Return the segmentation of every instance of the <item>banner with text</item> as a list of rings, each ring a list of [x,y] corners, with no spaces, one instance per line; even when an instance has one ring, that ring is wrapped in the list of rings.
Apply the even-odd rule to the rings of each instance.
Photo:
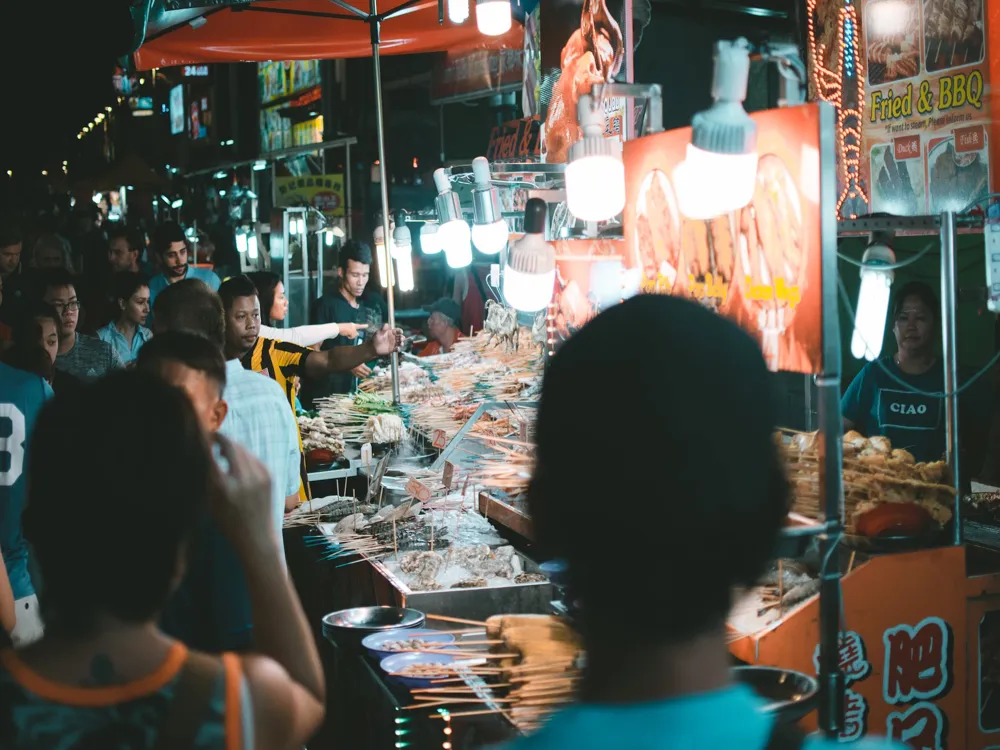
[[[975,201],[984,199],[990,190],[990,155],[991,124],[987,19],[983,0],[862,0],[862,34],[866,84],[861,171],[865,182],[869,185],[873,212],[886,212],[897,215],[920,215],[948,210],[959,211]]]
[[[437,103],[469,100],[520,89],[523,83],[524,44],[524,31],[515,23],[510,32],[499,38],[488,37],[489,46],[478,46],[470,49],[452,50],[439,56],[432,69],[431,86],[431,102]]]
[[[298,206],[309,205],[329,217],[343,217],[345,213],[344,190],[344,180],[341,174],[277,177],[276,183],[277,193],[277,206]]]

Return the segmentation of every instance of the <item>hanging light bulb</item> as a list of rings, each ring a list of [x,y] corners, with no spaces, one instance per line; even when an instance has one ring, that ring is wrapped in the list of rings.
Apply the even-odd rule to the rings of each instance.
[[[412,262],[412,243],[410,231],[401,217],[394,227],[392,237],[391,254],[396,263],[398,288],[402,292],[408,292],[414,290],[414,276]]]
[[[520,311],[531,313],[540,311],[548,305],[553,297],[555,280],[555,248],[544,240],[545,223],[547,206],[543,200],[531,197],[526,204],[524,223],[526,233],[511,245],[507,264],[503,272],[502,294],[505,300],[512,307]]]
[[[327,229],[324,233],[324,242],[325,246],[330,247],[334,244],[334,234],[332,229]]]
[[[438,232],[438,224],[429,222],[422,225],[420,232],[420,243],[421,249],[424,255],[431,255],[440,253],[442,249]]]
[[[469,0],[447,0],[447,8],[449,20],[454,24],[462,24],[469,18]]]
[[[578,121],[584,136],[570,146],[568,163],[565,172],[567,203],[570,212],[577,218],[586,221],[607,221],[622,212],[625,202],[625,176],[619,143],[604,137],[603,112],[594,107],[592,95],[581,95],[578,104]]]
[[[511,6],[510,0],[476,0],[476,18],[478,30],[485,35],[494,36],[504,35],[512,26]]]
[[[741,208],[749,203],[753,195],[757,168],[756,125],[742,106],[746,97],[750,64],[748,42],[742,38],[733,41],[721,41],[716,43],[712,89],[714,104],[707,110],[692,117],[691,141],[687,147],[685,159],[675,169],[673,173],[679,209],[686,218],[707,220]]]
[[[383,226],[379,223],[374,232],[374,242],[380,282],[383,288],[388,288],[388,277],[387,270],[389,257],[386,251]]]
[[[471,232],[472,241],[477,249],[486,254],[497,254],[506,246],[509,235],[508,227],[502,215],[498,191],[492,186],[489,163],[485,157],[476,157],[472,163],[475,185],[473,196],[475,219]]]
[[[440,224],[438,231],[438,236],[448,264],[451,268],[461,268],[469,266],[472,260],[471,239],[471,230],[463,218],[458,197],[451,188],[448,176],[442,167],[434,171],[434,182],[439,193],[435,200]]]
[[[887,244],[873,239],[863,255],[861,272],[861,283],[851,345],[852,354],[856,358],[872,361],[880,355],[882,348],[890,295],[890,290],[894,275],[891,267],[895,262],[895,255]]]
[[[248,230],[247,239],[247,257],[251,260],[256,260],[258,256],[258,248],[256,232],[252,230]]]
[[[248,250],[248,242],[247,231],[244,227],[237,230],[235,237],[237,252],[244,255]]]

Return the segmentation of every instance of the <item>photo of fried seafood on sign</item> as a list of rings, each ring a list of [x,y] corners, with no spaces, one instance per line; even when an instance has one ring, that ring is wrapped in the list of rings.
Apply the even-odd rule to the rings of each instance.
[[[873,145],[870,152],[870,173],[872,177],[872,197],[873,211],[903,216],[913,216],[923,212],[925,203],[925,189],[923,175],[922,145],[918,135],[899,139],[885,144]]]
[[[925,0],[923,6],[923,30],[925,66],[928,73],[955,67],[977,64],[983,60],[985,47],[984,41],[983,0]]]
[[[957,129],[954,135],[929,141],[928,153],[929,209],[932,214],[948,210],[961,212],[972,203],[985,198],[989,190],[989,173],[985,127]],[[972,148],[977,143],[981,144],[982,148]],[[971,136],[969,131],[977,131]]]
[[[919,6],[917,0],[875,0],[866,4],[863,24],[865,35],[866,62],[869,85],[878,85],[916,76],[920,69]]]
[[[674,190],[666,173],[658,169],[651,169],[641,184],[636,204],[635,254],[637,263],[643,270],[643,279],[655,283],[655,292],[670,293],[673,289],[680,271],[681,259],[681,221]]]

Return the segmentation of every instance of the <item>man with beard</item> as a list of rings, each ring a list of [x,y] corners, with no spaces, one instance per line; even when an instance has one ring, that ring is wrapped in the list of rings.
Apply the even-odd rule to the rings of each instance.
[[[348,371],[367,361],[391,354],[402,345],[402,331],[384,326],[368,340],[356,346],[344,346],[322,351],[316,351],[287,342],[260,337],[260,305],[255,286],[246,275],[241,275],[228,280],[218,289],[226,314],[226,359],[239,359],[245,369],[266,374],[281,385],[294,415],[295,407],[295,377],[314,378],[324,377],[331,373]],[[301,499],[308,499],[308,483],[304,457],[301,466],[302,480]]]
[[[177,223],[167,222],[159,227],[154,234],[153,249],[158,258],[162,273],[152,278],[149,285],[150,295],[149,305],[152,310],[157,295],[170,285],[185,279],[197,279],[203,281],[213,292],[219,289],[221,282],[215,273],[207,269],[189,266],[187,245],[183,230]]]
[[[40,275],[39,289],[42,301],[52,306],[59,315],[59,347],[55,362],[57,368],[83,380],[91,380],[102,376],[113,369],[122,369],[124,365],[120,357],[111,345],[95,337],[81,334],[77,331],[81,307],[77,292],[74,277],[63,269],[53,269]]]

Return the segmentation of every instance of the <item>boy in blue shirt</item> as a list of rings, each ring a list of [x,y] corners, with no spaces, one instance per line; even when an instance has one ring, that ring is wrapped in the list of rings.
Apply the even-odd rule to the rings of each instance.
[[[15,602],[16,624],[11,636],[15,646],[26,645],[41,636],[41,623],[35,591],[28,569],[28,548],[21,532],[21,517],[25,502],[26,462],[29,438],[37,417],[44,403],[53,395],[50,387],[41,377],[0,364],[0,547]]]
[[[769,375],[758,345],[736,325],[685,299],[643,294],[603,312],[565,343],[552,360],[545,376],[536,426],[537,464],[528,495],[537,541],[546,554],[567,560],[569,600],[579,605],[578,622],[586,644],[587,664],[576,703],[557,713],[534,734],[510,744],[509,750],[628,748],[632,750],[782,750],[834,748],[838,743],[805,737],[795,728],[777,726],[765,700],[732,680],[724,627],[734,588],[753,585],[769,560],[789,505],[788,487],[772,436],[775,418],[769,403]],[[580,471],[581,458],[592,454],[594,434],[613,435],[626,443],[633,469],[616,478],[615,498],[595,490],[591,474]],[[593,532],[620,497],[631,504],[627,555],[607,548]],[[630,403],[592,410],[593,395],[624,372],[631,373]],[[866,739],[854,746],[868,750],[887,745]]]

